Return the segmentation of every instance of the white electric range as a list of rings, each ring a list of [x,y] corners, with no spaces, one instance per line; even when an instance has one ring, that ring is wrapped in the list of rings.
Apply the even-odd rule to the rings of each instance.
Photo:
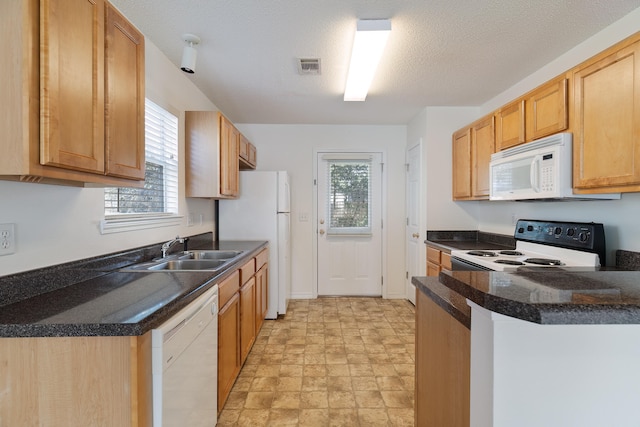
[[[513,236],[516,240],[516,247],[512,250],[451,250],[452,270],[464,270],[515,271],[521,267],[595,267],[605,264],[606,257],[604,230],[603,224],[531,220],[518,220]]]

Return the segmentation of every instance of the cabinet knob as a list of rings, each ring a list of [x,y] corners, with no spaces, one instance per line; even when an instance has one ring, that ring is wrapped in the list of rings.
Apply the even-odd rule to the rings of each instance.
[[[419,238],[420,234],[419,236],[419,233],[413,233],[412,236],[414,238]]]
[[[325,232],[322,228],[320,231],[319,229],[319,234],[322,235],[324,235]]]

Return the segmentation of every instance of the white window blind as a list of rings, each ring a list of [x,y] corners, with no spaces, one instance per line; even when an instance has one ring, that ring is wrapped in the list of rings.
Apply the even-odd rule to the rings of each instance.
[[[122,231],[126,229],[155,227],[165,225],[173,225],[177,222],[178,203],[178,117],[146,98],[145,105],[145,183],[143,188],[106,188],[104,201],[105,217],[101,228],[103,233],[108,232]]]
[[[341,159],[341,160],[327,160],[327,180],[329,192],[327,199],[327,209],[329,221],[328,234],[371,235],[371,171],[372,163],[370,159]]]

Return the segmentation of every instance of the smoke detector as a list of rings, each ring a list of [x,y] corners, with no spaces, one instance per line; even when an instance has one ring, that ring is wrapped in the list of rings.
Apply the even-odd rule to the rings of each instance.
[[[321,75],[320,62],[320,58],[298,58],[298,71],[300,75]]]

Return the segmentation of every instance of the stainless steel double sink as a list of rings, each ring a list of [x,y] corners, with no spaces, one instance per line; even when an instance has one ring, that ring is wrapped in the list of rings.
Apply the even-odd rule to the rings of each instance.
[[[227,250],[192,250],[183,253],[153,260],[126,267],[119,271],[127,271],[161,272],[172,271],[193,271],[201,270],[214,271],[222,269],[227,265],[233,262],[242,255],[245,251]]]

